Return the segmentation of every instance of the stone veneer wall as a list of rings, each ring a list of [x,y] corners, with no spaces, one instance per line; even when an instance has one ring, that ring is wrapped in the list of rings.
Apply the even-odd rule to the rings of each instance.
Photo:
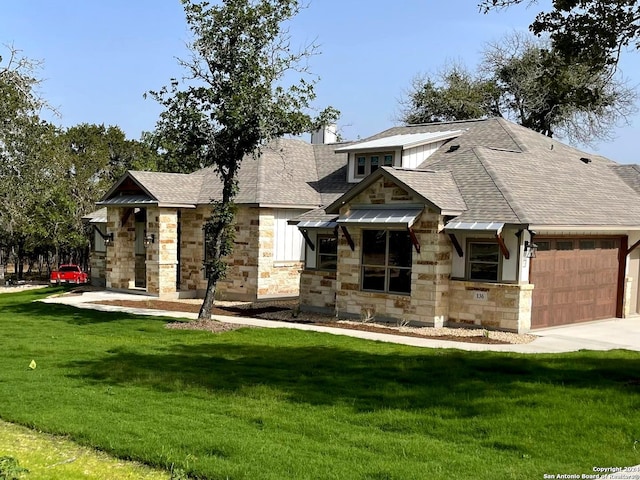
[[[236,217],[234,250],[231,256],[226,278],[218,283],[216,296],[223,299],[244,300],[255,300],[257,296],[258,286],[257,278],[259,238],[259,209],[254,207],[238,207]],[[211,213],[211,206],[200,206],[194,210],[182,210],[181,219],[181,290],[193,292],[194,296],[203,297],[207,286],[202,266],[204,251],[204,236],[202,228],[204,221]]]
[[[529,331],[531,327],[531,313],[533,284],[502,284],[451,280],[449,286],[449,324],[464,324],[523,333]]]
[[[341,234],[338,249],[338,268],[336,286],[336,307],[338,314],[345,314],[357,316],[367,316],[372,315],[381,319],[394,319],[429,325],[443,326],[448,314],[448,288],[451,271],[451,245],[444,234],[439,233],[443,227],[443,218],[434,211],[427,208],[412,227],[421,247],[420,255],[413,249],[412,272],[412,288],[411,295],[403,295],[360,291],[361,277],[361,229],[349,227],[349,232],[355,244],[355,250],[351,250],[343,234]],[[382,179],[354,199],[351,203],[355,204],[390,205],[415,204],[422,203],[420,199],[414,198],[394,183]],[[345,213],[350,205],[346,205],[341,210],[341,214]]]
[[[300,274],[305,265],[303,261],[275,261],[274,257],[275,245],[274,211],[272,209],[262,208],[259,213],[258,236],[259,240],[258,275],[258,298],[279,297],[298,297],[300,289]]]
[[[106,287],[106,279],[105,275],[106,265],[106,259],[107,255],[106,251],[99,251],[92,250],[90,257],[90,276],[90,282],[92,286],[101,287]]]
[[[299,295],[300,306],[304,310],[316,310],[334,312],[336,304],[336,272],[306,269],[301,272]]]
[[[109,207],[107,211],[107,233],[114,233],[114,243],[106,249],[106,265],[105,269],[106,287],[116,289],[127,289],[134,288],[135,284],[135,216],[133,213],[129,215],[125,224],[121,226],[121,222],[126,208],[119,208]]]
[[[164,208],[152,207],[147,209],[147,223],[146,228],[147,234],[155,234],[155,242],[146,248],[146,264],[147,292],[163,297],[175,298],[177,294],[176,287],[176,271],[178,263],[177,254],[177,241],[178,219],[177,208]]]

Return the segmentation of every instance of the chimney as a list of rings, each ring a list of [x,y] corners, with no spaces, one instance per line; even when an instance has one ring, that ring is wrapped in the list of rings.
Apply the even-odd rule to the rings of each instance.
[[[311,133],[311,144],[328,144],[337,142],[337,124],[330,124],[322,126],[317,130]]]

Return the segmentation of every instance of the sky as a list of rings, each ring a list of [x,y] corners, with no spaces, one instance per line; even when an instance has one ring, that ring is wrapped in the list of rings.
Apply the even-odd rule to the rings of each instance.
[[[529,7],[528,3],[484,15],[479,12],[477,0],[310,0],[308,7],[292,20],[290,27],[293,45],[320,44],[320,53],[309,60],[310,70],[319,77],[314,107],[318,112],[330,104],[343,113],[338,123],[342,136],[349,141],[366,137],[398,124],[401,101],[416,75],[437,73],[446,63],[461,62],[473,70],[478,63],[485,43],[499,41],[513,31],[526,32],[535,14],[549,4],[548,0]],[[181,3],[177,0],[22,0],[3,2],[0,12],[0,43],[18,48],[26,57],[43,61],[41,94],[61,114],[49,120],[64,127],[85,123],[117,125],[132,139],[139,139],[142,131],[152,131],[162,108],[150,97],[144,98],[145,92],[158,89],[183,73],[175,58],[188,58],[187,44],[190,38]],[[615,129],[615,140],[581,148],[601,154],[622,163],[640,163],[637,145],[640,137],[640,113],[629,119],[632,124]],[[630,51],[623,54],[621,71],[634,87],[640,85],[640,52]],[[0,54],[6,58],[7,49],[3,47]]]

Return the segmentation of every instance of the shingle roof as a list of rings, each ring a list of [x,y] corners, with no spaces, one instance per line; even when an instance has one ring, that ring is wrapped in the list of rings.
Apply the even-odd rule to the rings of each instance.
[[[383,176],[395,182],[402,187],[409,190],[426,202],[441,210],[446,215],[457,214],[466,209],[465,203],[450,172],[444,171],[422,170],[413,170],[390,167],[381,167],[368,177],[352,187],[348,192],[326,207],[327,212],[337,212],[342,204],[346,203],[368,188],[376,181]]]
[[[172,173],[151,172],[139,171],[131,171],[130,175],[140,184],[160,203],[195,204],[197,201],[199,187],[203,179],[202,175],[188,175]]]
[[[447,142],[418,168],[450,172],[468,209],[455,220],[471,222],[488,222],[495,221],[507,223],[549,225],[618,226],[640,226],[640,167],[619,165],[601,156],[586,153],[533,131],[500,118],[395,127],[372,137],[394,136],[404,133],[435,132],[461,129],[461,135]],[[407,174],[417,178],[420,174],[416,171]]]
[[[291,139],[278,139],[263,148],[259,157],[247,156],[242,162],[238,174],[239,191],[235,201],[239,204],[269,205],[314,208],[330,202],[349,188],[346,178],[346,154],[334,154],[335,147],[344,144],[322,145],[312,145],[301,140]],[[132,171],[127,174],[147,193],[161,204],[207,204],[214,199],[220,199],[222,194],[222,184],[214,168],[210,167],[188,175],[184,174]],[[122,179],[103,199],[113,196],[124,179]]]
[[[467,210],[467,206],[461,194],[451,173],[447,171],[419,170],[413,170],[385,167],[381,167],[388,171],[392,177],[396,179],[401,183],[428,200],[441,210],[447,212],[459,212]]]

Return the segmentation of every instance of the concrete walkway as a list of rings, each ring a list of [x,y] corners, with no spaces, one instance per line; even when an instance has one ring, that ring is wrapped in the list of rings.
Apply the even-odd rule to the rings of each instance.
[[[393,335],[305,324],[241,317],[222,316],[214,315],[213,319],[223,322],[267,328],[287,328],[328,333],[378,341],[428,348],[450,348],[471,351],[485,351],[531,353],[559,353],[583,350],[601,350],[626,349],[640,352],[640,317],[606,320],[584,324],[537,330],[533,332],[538,338],[527,344],[498,345],[469,343]],[[88,292],[78,295],[64,295],[41,300],[46,303],[57,303],[71,305],[76,307],[103,311],[124,312],[142,315],[195,319],[198,314],[96,304],[91,302],[110,300],[141,300],[141,296],[137,295],[108,291]]]

